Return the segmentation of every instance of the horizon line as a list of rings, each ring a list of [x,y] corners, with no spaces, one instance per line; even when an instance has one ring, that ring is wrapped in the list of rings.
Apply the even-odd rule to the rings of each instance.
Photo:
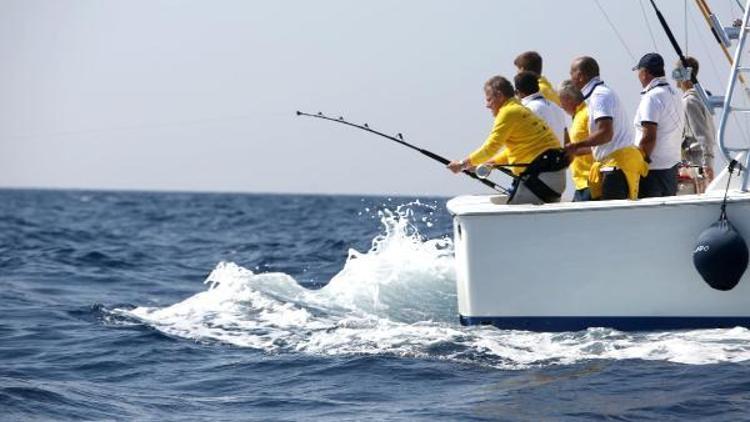
[[[450,198],[458,195],[423,194],[391,193],[353,193],[341,192],[337,193],[329,192],[295,192],[291,191],[287,192],[251,191],[225,190],[210,190],[170,189],[122,188],[84,187],[60,187],[38,186],[0,186],[0,191],[61,191],[84,192],[129,193],[152,193],[175,194],[199,194],[212,195],[230,194],[239,195],[268,195],[291,196],[349,196],[354,197],[358,196],[365,197],[412,197],[435,198]]]

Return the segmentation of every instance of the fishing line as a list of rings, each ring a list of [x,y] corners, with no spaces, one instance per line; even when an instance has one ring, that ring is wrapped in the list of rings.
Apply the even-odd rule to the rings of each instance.
[[[688,8],[687,1],[689,0],[684,0],[683,4],[684,18],[684,23],[683,21],[684,27],[684,34],[685,42],[684,40],[685,48],[685,52],[688,56],[689,54],[688,33]]]
[[[113,126],[109,127],[61,131],[42,133],[36,133],[16,134],[6,135],[10,138],[33,138],[56,137],[95,134],[101,134],[136,131],[146,131],[194,126],[210,125],[229,121],[253,119],[256,116],[248,115],[238,115],[236,116],[214,117],[199,119],[179,121],[168,123],[159,123],[122,126]]]
[[[643,0],[639,0],[639,3],[645,23],[651,39],[654,49],[655,52],[660,53],[653,33],[649,21],[645,8],[643,4]]]
[[[607,22],[608,22],[611,28],[626,51],[631,58],[632,62],[636,62],[636,58],[635,56],[627,45],[625,41],[606,12],[602,7],[598,0],[594,0],[595,3]]]

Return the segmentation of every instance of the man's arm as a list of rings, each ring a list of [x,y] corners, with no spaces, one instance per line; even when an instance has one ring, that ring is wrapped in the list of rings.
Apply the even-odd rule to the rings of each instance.
[[[469,170],[492,159],[495,155],[504,145],[514,127],[514,117],[502,112],[495,118],[492,130],[481,147],[473,152],[463,160],[457,161],[451,161],[446,167],[454,173],[458,173],[464,170]]]
[[[575,155],[581,155],[590,152],[590,148],[596,146],[605,144],[611,141],[614,133],[613,124],[613,119],[610,117],[603,117],[595,120],[596,127],[586,140],[580,142],[567,144],[565,147],[566,152]]]
[[[645,156],[646,161],[650,162],[649,156],[650,157],[655,147],[656,143],[657,124],[653,122],[645,121],[641,122],[642,131],[642,135],[639,146]]]

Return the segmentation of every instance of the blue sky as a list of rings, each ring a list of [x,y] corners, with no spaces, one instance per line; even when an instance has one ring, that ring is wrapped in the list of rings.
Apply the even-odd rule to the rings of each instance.
[[[482,142],[493,121],[484,106],[482,83],[494,74],[513,76],[513,57],[525,50],[538,50],[545,58],[545,73],[555,85],[565,78],[572,58],[585,53],[599,59],[604,79],[617,91],[633,115],[640,87],[632,70],[633,61],[592,0],[460,1],[406,1],[350,2],[341,0],[301,1],[84,1],[0,0],[0,180],[0,187],[95,188],[116,189],[444,195],[487,192],[481,184],[451,174],[437,163],[387,141],[352,129],[294,116],[295,110],[321,111],[371,125],[388,133],[402,132],[407,140],[451,158],[461,158]],[[692,1],[657,1],[685,48],[684,5],[688,5],[688,52],[702,60],[701,79],[708,88],[722,93],[729,68]],[[635,56],[657,49],[669,63],[677,60],[646,0],[599,0]],[[740,13],[733,1],[708,2],[726,24]]]

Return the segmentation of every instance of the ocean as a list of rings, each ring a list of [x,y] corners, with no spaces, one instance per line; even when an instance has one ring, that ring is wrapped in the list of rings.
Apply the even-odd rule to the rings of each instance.
[[[563,333],[535,333],[458,325],[450,219],[443,198],[300,195],[122,192],[67,190],[0,190],[0,419],[5,421],[50,420],[274,420],[533,420],[750,420],[750,329],[628,333],[605,328]]]

